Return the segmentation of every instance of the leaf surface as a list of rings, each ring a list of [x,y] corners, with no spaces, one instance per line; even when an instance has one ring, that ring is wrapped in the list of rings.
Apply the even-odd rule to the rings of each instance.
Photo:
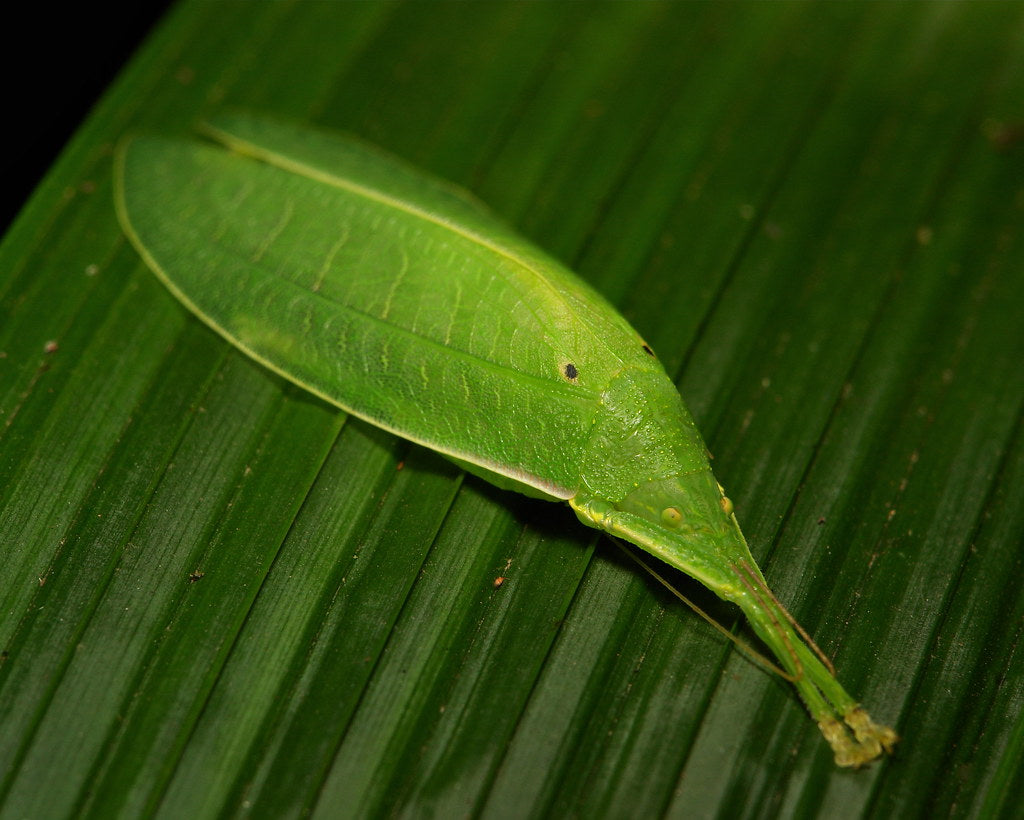
[[[1024,541],[1024,335],[1024,140],[1024,10],[1017,4],[191,3],[176,5],[86,120],[0,243],[0,817],[368,816],[373,815],[834,817],[1013,814],[1022,783],[1021,545]],[[349,131],[467,189],[618,306],[675,374],[771,587],[834,659],[845,686],[904,737],[892,759],[860,772],[839,771],[787,684],[760,671],[559,506],[497,491],[434,455],[346,416],[252,363],[186,313],[146,269],[119,229],[112,203],[112,147],[129,132],[181,135],[231,106]],[[735,611],[677,576],[682,591],[742,633]]]

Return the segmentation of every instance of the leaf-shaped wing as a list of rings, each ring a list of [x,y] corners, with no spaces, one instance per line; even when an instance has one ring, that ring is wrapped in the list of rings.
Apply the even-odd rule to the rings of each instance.
[[[168,287],[209,325],[265,365],[336,405],[409,439],[560,498],[570,498],[578,484],[579,460],[603,388],[622,365],[622,350],[642,356],[638,336],[617,313],[569,271],[522,240],[465,195],[354,140],[237,115],[207,128],[222,145],[145,136],[123,144],[118,157],[118,209],[130,238]]]

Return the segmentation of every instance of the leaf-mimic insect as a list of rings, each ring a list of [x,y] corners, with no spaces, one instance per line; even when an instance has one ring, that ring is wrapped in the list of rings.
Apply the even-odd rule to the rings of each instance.
[[[893,747],[897,735],[873,721],[840,686],[829,664],[771,593],[752,558],[728,500],[710,470],[705,446],[673,383],[642,338],[608,302],[569,270],[515,234],[465,194],[353,139],[236,113],[204,125],[207,141],[138,136],[121,144],[115,163],[117,208],[124,229],[146,262],[190,311],[254,359],[339,408],[453,459],[466,470],[503,488],[569,504],[582,522],[638,545],[741,607],[758,636],[772,650],[843,766],[861,765]]]

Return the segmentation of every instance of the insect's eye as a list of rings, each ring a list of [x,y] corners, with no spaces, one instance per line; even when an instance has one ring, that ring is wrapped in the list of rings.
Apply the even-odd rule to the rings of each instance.
[[[661,514],[662,523],[673,528],[678,527],[682,521],[682,514],[676,507],[668,507],[663,510]]]

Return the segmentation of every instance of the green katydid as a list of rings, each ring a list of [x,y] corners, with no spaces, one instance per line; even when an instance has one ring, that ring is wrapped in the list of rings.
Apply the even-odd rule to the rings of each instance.
[[[202,128],[210,141],[137,137],[120,146],[115,163],[117,209],[124,229],[146,262],[188,309],[255,360],[329,402],[391,432],[446,455],[470,472],[501,487],[568,503],[582,522],[634,543],[739,605],[762,641],[772,650],[843,766],[858,766],[891,749],[897,738],[891,729],[874,723],[838,683],[829,664],[769,590],[748,549],[728,499],[711,472],[704,444],[672,381],[641,337],[607,301],[559,263],[515,234],[468,195],[355,140],[300,126],[236,114],[217,118]]]

